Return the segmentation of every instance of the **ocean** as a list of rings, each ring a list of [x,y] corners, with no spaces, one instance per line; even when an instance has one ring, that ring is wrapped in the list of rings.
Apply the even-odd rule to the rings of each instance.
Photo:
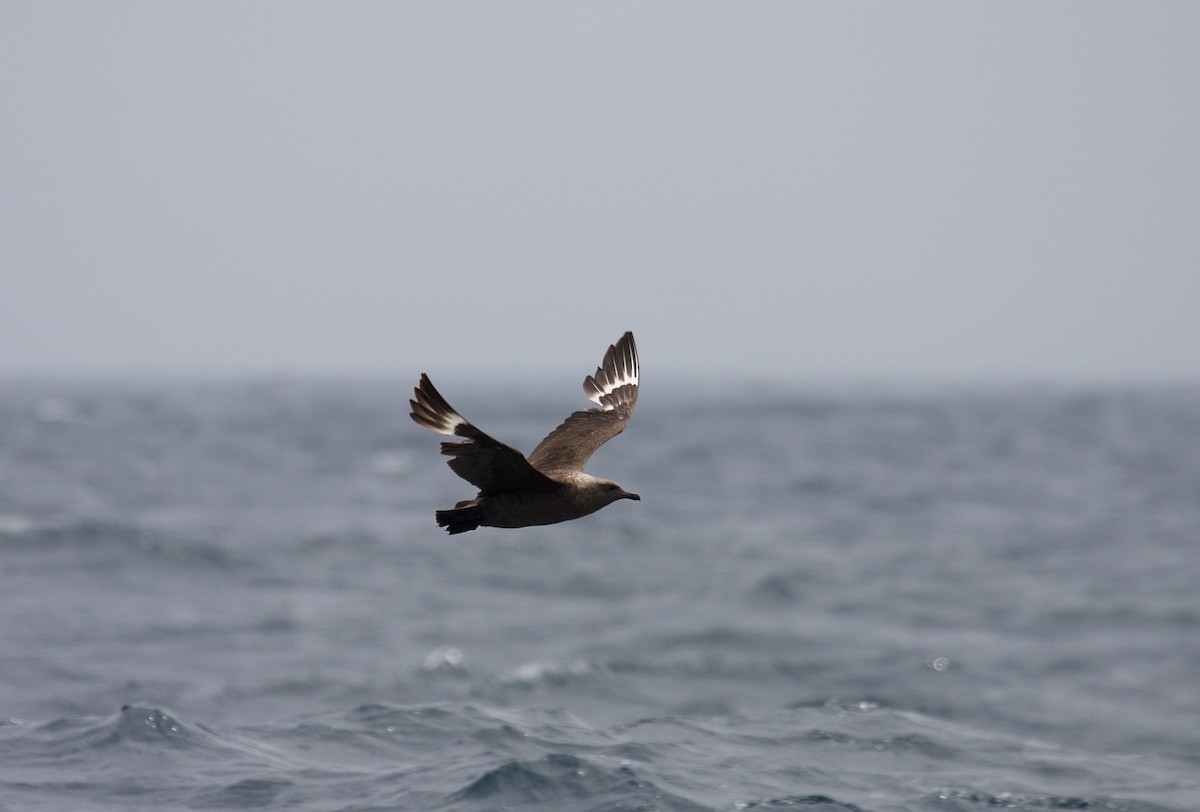
[[[588,469],[642,495],[575,522],[520,530],[483,529],[451,538],[434,525],[433,512],[474,494],[437,453],[440,439],[408,419],[412,380],[0,380],[0,811],[281,809],[314,812],[385,810],[796,810],[855,812],[1026,810],[1200,810],[1200,388],[1193,386],[740,386],[733,392],[646,379],[630,428],[599,451]],[[438,379],[444,395],[482,429],[527,452],[570,411],[587,405],[573,382],[506,390]]]

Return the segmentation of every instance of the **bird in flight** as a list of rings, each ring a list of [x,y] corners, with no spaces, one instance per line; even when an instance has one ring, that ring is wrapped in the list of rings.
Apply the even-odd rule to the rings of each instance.
[[[623,431],[637,403],[639,364],[633,333],[627,332],[606,351],[601,366],[583,381],[584,394],[597,406],[572,413],[527,456],[484,433],[456,412],[434,387],[424,372],[410,402],[412,420],[438,433],[463,437],[462,441],[441,443],[441,453],[450,457],[449,468],[480,490],[475,498],[458,502],[453,509],[435,511],[436,522],[451,534],[466,532],[481,526],[511,528],[558,523],[588,515],[619,499],[640,500],[640,495],[623,490],[618,483],[583,472],[591,455],[605,442]]]

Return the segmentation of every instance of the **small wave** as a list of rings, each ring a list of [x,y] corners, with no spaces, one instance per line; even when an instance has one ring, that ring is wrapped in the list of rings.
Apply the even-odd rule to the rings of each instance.
[[[792,795],[764,800],[739,803],[734,807],[738,810],[752,810],[785,809],[795,808],[816,810],[820,812],[865,812],[862,808],[853,804],[840,802],[826,796],[817,794],[801,796]]]
[[[177,750],[201,750],[243,753],[245,748],[235,739],[201,725],[187,721],[161,708],[136,704],[122,706],[119,712],[87,731],[83,738],[92,747],[165,747]]]
[[[748,596],[751,602],[768,605],[796,603],[802,596],[802,591],[799,585],[800,578],[790,574],[779,572],[764,575],[749,591]]]
[[[285,780],[263,779],[243,779],[221,789],[201,794],[198,799],[200,806],[219,808],[241,808],[266,807],[276,802],[280,794],[291,789],[295,786],[294,782]]]
[[[462,672],[465,668],[463,654],[460,649],[450,646],[438,646],[423,658],[422,666],[425,671],[453,672]]]
[[[1047,810],[1102,810],[1106,812],[1171,812],[1169,808],[1150,803],[1103,796],[1046,795],[1004,792],[995,794],[974,789],[957,788],[939,790],[929,796],[936,809],[969,811],[981,809]]]
[[[172,751],[188,753],[205,752],[257,763],[283,763],[278,756],[255,744],[183,719],[161,708],[144,705],[125,705],[116,714],[106,717],[64,718],[29,727],[20,726],[15,733],[26,753],[34,750],[44,757],[58,759],[74,756],[93,757],[104,751],[128,749]]]
[[[613,744],[612,739],[561,710],[529,710],[517,711],[475,706],[431,705],[403,706],[380,704],[369,704],[353,709],[341,717],[360,730],[381,738],[407,740],[427,746],[434,744],[459,744],[468,740],[483,742],[492,747],[503,747],[507,745],[543,747],[550,749],[568,747],[603,748]]]
[[[219,545],[184,536],[176,536],[144,528],[136,524],[96,519],[38,522],[23,516],[0,516],[0,541],[11,550],[77,550],[95,554],[105,552],[124,552],[167,561],[181,561],[189,564],[204,563],[223,567],[231,563],[230,555]]]
[[[808,732],[804,738],[815,743],[831,743],[858,750],[900,753],[911,752],[937,759],[951,760],[959,753],[956,749],[938,742],[927,736],[919,734],[906,734],[865,737],[852,735],[848,733],[820,728],[815,728]]]
[[[684,798],[667,792],[641,777],[628,764],[610,768],[573,755],[550,753],[537,760],[510,760],[490,769],[450,797],[450,802],[487,802],[516,805],[534,803],[580,803],[585,801],[594,809],[628,808],[649,808],[694,812],[709,809]],[[639,801],[654,801],[652,806],[638,805]]]
[[[516,684],[531,684],[538,683],[558,685],[565,685],[574,680],[586,677],[596,672],[600,666],[592,659],[579,657],[562,662],[531,662],[520,665],[500,676],[501,682]]]
[[[168,743],[185,746],[189,743],[201,740],[202,736],[190,726],[176,719],[166,712],[158,708],[129,705],[125,705],[110,726],[112,741],[144,742],[149,743]]]
[[[36,528],[36,522],[29,517],[18,514],[0,514],[0,538],[7,536],[22,536],[27,534]]]
[[[60,760],[76,757],[91,758],[108,749],[136,744],[165,744],[173,748],[187,748],[190,741],[202,739],[202,735],[163,711],[155,708],[126,706],[117,714],[107,717],[64,718],[34,725],[15,725],[13,731],[11,744],[27,756],[33,754],[45,759]]]
[[[359,728],[376,734],[427,742],[436,741],[446,736],[465,736],[477,728],[477,722],[462,711],[436,705],[404,706],[384,704],[369,704],[357,707],[343,715],[344,719]]]

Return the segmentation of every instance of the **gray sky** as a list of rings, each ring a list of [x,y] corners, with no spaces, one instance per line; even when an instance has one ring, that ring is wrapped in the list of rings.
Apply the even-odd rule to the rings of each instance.
[[[1200,379],[1200,3],[814,3],[602,2],[410,3],[4,2],[0,39],[0,373],[379,373],[398,376],[489,368],[585,374],[625,328],[637,332],[644,369],[689,375],[711,367],[798,382],[813,378],[1121,380]]]

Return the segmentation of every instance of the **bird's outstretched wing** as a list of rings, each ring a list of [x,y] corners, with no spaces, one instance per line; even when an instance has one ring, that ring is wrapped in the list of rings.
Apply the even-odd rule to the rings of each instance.
[[[440,452],[453,458],[447,463],[455,473],[478,488],[483,496],[518,491],[551,491],[563,487],[532,466],[520,452],[496,440],[472,425],[453,409],[434,387],[426,374],[422,373],[419,384],[414,390],[415,399],[410,400],[412,419],[419,424],[439,433],[464,437],[463,442],[442,442]]]
[[[638,390],[639,365],[635,341],[631,332],[626,332],[617,342],[609,347],[597,372],[586,378],[583,384],[584,393],[598,407],[572,413],[533,450],[528,460],[533,467],[546,473],[572,471],[581,472],[592,454],[605,442],[623,431],[636,405]]]

